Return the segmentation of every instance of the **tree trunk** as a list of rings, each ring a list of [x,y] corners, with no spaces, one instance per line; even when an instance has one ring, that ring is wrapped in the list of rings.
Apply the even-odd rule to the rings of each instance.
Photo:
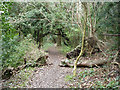
[[[84,51],[84,43],[85,39],[84,41],[85,37],[86,30],[87,20],[87,3],[82,3],[85,11],[85,16],[84,29],[82,40],[82,44],[81,51],[74,64],[73,76],[77,76],[76,75],[77,64],[79,59],[82,55]]]
[[[58,31],[58,33],[57,38],[58,36],[57,45],[60,46],[61,46],[61,41],[62,37],[61,39],[61,33],[59,29]]]

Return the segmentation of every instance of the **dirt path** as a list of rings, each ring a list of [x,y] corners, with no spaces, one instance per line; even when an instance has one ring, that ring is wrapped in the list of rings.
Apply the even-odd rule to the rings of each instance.
[[[66,88],[68,87],[68,83],[69,82],[65,81],[65,76],[69,74],[69,75],[72,74],[72,70],[73,70],[72,68],[62,67],[59,66],[61,60],[64,59],[63,55],[59,53],[58,49],[54,47],[52,47],[48,49],[49,57],[48,61],[47,62],[52,65],[45,66],[41,68],[38,69],[34,74],[31,81],[30,82],[31,85],[27,87],[32,88]]]

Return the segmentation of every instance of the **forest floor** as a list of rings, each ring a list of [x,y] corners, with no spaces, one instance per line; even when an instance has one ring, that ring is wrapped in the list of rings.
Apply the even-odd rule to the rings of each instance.
[[[93,67],[78,67],[77,70],[77,76],[75,77],[73,77],[73,68],[71,67],[61,67],[59,66],[62,60],[66,60],[67,59],[61,52],[59,47],[58,47],[53,46],[49,47],[47,51],[48,51],[48,56],[49,56],[47,60],[47,65],[33,68],[30,68],[30,67],[20,71],[20,72],[13,77],[9,80],[5,81],[6,84],[2,86],[6,87],[10,87],[12,88],[14,87],[19,88],[17,87],[32,88],[87,88],[91,87],[96,88],[116,88],[120,87],[118,84],[119,84],[119,70],[118,65],[110,64],[101,66]],[[101,57],[97,57],[96,59],[100,58]],[[89,58],[92,59],[94,58]]]
[[[119,70],[117,67],[117,66],[112,65],[110,68],[110,66],[105,68],[100,67],[96,67],[92,68],[84,67],[77,68],[77,77],[73,77],[73,68],[69,67],[60,67],[61,60],[65,60],[66,59],[64,55],[60,53],[59,48],[54,46],[53,46],[48,49],[49,57],[47,61],[48,65],[41,67],[43,68],[38,68],[34,74],[29,80],[29,85],[26,87],[33,88],[71,88],[69,87],[74,88],[76,87],[83,88],[93,87],[92,86],[95,88],[96,87],[103,88],[110,87],[114,88],[118,87],[119,79],[118,80],[119,72],[118,74]],[[107,76],[106,74],[107,72]]]
[[[27,87],[32,88],[65,88],[69,87],[68,85],[69,81],[68,83],[65,79],[66,75],[70,74],[68,75],[72,74],[72,72],[73,68],[67,67],[60,67],[59,65],[61,61],[62,60],[66,58],[59,52],[58,48],[53,46],[54,47],[51,47],[48,49],[49,57],[47,61],[48,65],[41,67],[43,68],[38,68],[34,74],[31,78],[30,83],[29,81],[30,86]]]

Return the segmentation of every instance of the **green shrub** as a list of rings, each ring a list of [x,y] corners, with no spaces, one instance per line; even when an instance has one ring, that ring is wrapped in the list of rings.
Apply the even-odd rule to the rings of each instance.
[[[3,61],[3,68],[11,66],[9,67],[16,67],[23,64],[24,62],[24,58],[25,52],[26,52],[31,49],[30,48],[29,46],[34,42],[30,41],[33,39],[29,38],[29,35],[26,37],[22,40],[20,42],[16,41],[16,37],[15,37],[12,39],[11,40],[9,43],[12,43],[9,45],[11,45],[7,51],[6,49],[7,52],[4,51],[2,55],[3,59],[2,57]]]
[[[69,46],[67,46],[63,45],[60,49],[60,51],[64,54],[65,54],[73,49]]]

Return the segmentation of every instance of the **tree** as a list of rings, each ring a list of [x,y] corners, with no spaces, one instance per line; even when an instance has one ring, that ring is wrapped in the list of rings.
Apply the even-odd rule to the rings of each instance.
[[[81,51],[74,64],[74,69],[73,74],[75,77],[76,73],[77,63],[79,59],[82,55],[84,51],[84,45],[85,37],[86,29],[87,17],[87,3],[82,3],[85,13],[85,17],[84,28],[82,40],[82,44]]]
[[[85,24],[84,22],[84,30],[87,29],[86,34],[86,36],[84,32],[83,33],[82,44],[81,51],[74,64],[74,76],[76,75],[76,71],[77,63],[79,59],[83,52],[84,51],[87,49],[84,50],[83,48],[84,46],[84,37],[85,37],[88,44],[86,45],[88,45],[92,48],[90,50],[90,54],[91,54],[93,50],[95,47],[95,46],[99,47],[99,48],[103,53],[106,57],[108,57],[106,53],[105,54],[106,47],[107,49],[106,45],[107,46],[105,42],[103,41],[104,39],[103,33],[102,35],[101,33],[110,32],[114,31],[114,33],[118,33],[118,24],[116,23],[117,24],[110,26],[112,25],[109,25],[114,23],[111,23],[111,21],[112,19],[112,22],[116,22],[114,20],[118,19],[118,17],[116,16],[114,16],[113,12],[118,15],[118,12],[115,10],[114,9],[119,5],[115,3],[89,3],[88,5],[88,2],[86,6],[87,8],[86,10],[84,6],[84,11],[85,13],[89,13],[89,16],[85,15],[86,16],[82,18],[84,18],[83,20],[87,23]],[[109,30],[104,30],[104,28],[113,28],[114,26],[117,28],[112,29],[108,31]],[[81,18],[80,24],[83,23]],[[111,38],[111,40],[113,40],[116,38]],[[83,27],[79,25],[79,23],[78,24],[80,27],[81,28]],[[103,21],[105,18],[106,22]],[[93,42],[91,45],[91,41]],[[100,26],[98,29],[99,24]],[[89,47],[85,47],[88,48],[89,50]],[[103,38],[102,39],[102,40],[99,39]],[[114,42],[116,43],[118,41]],[[113,44],[115,45],[117,44]],[[82,14],[81,15],[82,17]],[[104,16],[106,17],[103,17]],[[101,23],[102,22],[104,23]],[[107,25],[109,26],[106,26]],[[100,34],[100,37],[99,35]]]
[[[1,22],[2,36],[1,34],[2,41],[1,41],[2,43],[1,47],[2,45],[2,52],[1,56],[2,60],[2,65],[3,67],[1,68],[9,67],[7,66],[13,65],[13,60],[11,59],[11,55],[12,55],[15,49],[13,48],[18,44],[17,40],[18,42],[18,33],[17,33],[15,28],[14,27],[11,23],[9,23],[10,18],[9,15],[9,11],[11,7],[12,3],[6,2],[1,2],[0,4],[1,8],[1,12],[2,11],[5,13],[1,14],[1,21],[3,22]]]
[[[33,3],[28,3],[27,6],[23,5],[25,8],[23,8],[27,11],[21,10],[19,10],[24,12],[19,13],[19,14],[15,19],[14,17],[12,18],[16,21],[14,22],[13,22],[16,27],[16,29],[20,32],[22,32],[25,36],[30,33],[32,34],[35,40],[39,45],[38,47],[40,48],[42,44],[43,40],[43,38],[49,34],[50,35],[53,37],[53,35],[56,35],[58,39],[57,40],[58,45],[59,45],[63,44],[60,42],[64,41],[64,44],[68,45],[67,43],[71,42],[70,41],[67,34],[65,33],[69,32],[66,30],[70,30],[72,29],[68,26],[72,25],[68,22],[70,22],[70,18],[68,16],[71,14],[67,13],[66,13],[69,8],[68,6],[67,8],[67,4],[59,3],[61,4],[49,4],[49,5],[46,3],[35,3],[31,2]],[[32,8],[31,9],[27,9],[30,7],[32,6]],[[16,19],[17,17],[17,21]]]

